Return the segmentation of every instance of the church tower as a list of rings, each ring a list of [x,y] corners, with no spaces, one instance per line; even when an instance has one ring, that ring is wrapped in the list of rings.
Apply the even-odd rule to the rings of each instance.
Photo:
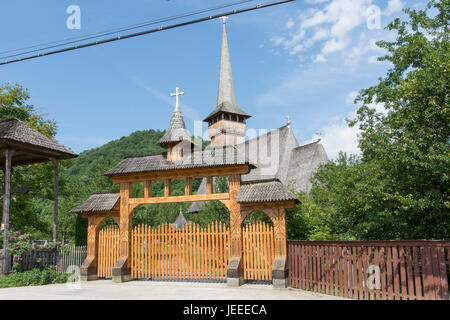
[[[246,134],[246,120],[251,116],[238,107],[236,103],[232,74],[229,50],[228,45],[226,29],[226,21],[227,17],[222,17],[223,23],[222,44],[217,103],[215,110],[208,115],[203,121],[208,122],[208,133],[211,140],[211,146],[216,147],[231,145],[236,145],[243,142]]]
[[[190,152],[193,144],[191,137],[186,129],[184,120],[180,109],[179,102],[179,95],[184,95],[184,92],[179,92],[178,86],[176,89],[176,93],[170,95],[176,97],[176,105],[171,118],[169,126],[166,132],[162,138],[157,142],[160,146],[167,149],[167,161],[174,161],[181,160],[184,154],[183,153],[187,151]]]

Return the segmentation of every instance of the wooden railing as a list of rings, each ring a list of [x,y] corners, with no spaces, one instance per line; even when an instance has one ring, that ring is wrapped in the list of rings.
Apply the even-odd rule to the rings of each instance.
[[[274,248],[273,227],[272,227],[261,221],[257,221],[246,225],[243,229],[243,267],[244,279],[249,280],[272,280],[272,270],[274,259]]]
[[[131,270],[133,278],[170,279],[225,279],[228,260],[229,230],[223,223],[214,222],[203,228],[195,224],[189,224],[180,229],[174,228],[168,224],[163,224],[154,229],[146,225],[139,225],[134,228],[131,235],[132,239]]]
[[[449,287],[448,283],[449,273],[449,241],[288,241],[289,272],[289,283],[291,287],[308,290],[355,299],[382,299],[395,300],[428,299],[449,299]]]

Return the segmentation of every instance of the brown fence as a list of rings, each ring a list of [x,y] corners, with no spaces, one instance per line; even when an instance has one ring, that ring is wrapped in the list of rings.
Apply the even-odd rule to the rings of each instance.
[[[450,241],[288,241],[289,273],[289,283],[291,287],[308,290],[355,299],[405,300],[420,299],[449,299],[449,270],[450,260],[449,253]]]

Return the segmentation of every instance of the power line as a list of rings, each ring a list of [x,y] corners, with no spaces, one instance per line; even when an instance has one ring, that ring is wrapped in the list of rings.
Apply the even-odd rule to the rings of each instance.
[[[245,3],[255,1],[253,0],[243,0],[207,8],[182,14],[167,17],[126,26],[116,28],[94,33],[81,36],[63,39],[61,40],[44,43],[6,51],[0,52],[0,54],[6,54],[29,49],[40,48],[35,50],[30,51],[2,57],[0,59],[5,59],[30,53],[53,48],[70,44],[92,39],[101,37],[112,34],[131,30],[140,28],[158,23],[166,22],[199,14]],[[59,43],[58,45],[50,46],[51,47],[38,48],[48,45],[56,44]],[[64,43],[60,42],[71,41]]]
[[[122,36],[119,36],[102,40],[79,45],[74,46],[53,51],[50,51],[29,56],[12,60],[0,62],[0,66],[13,63],[37,58],[50,55],[71,51],[84,48],[98,45],[121,40],[135,37],[167,30],[202,22],[218,18],[224,16],[228,16],[242,13],[282,4],[295,1],[296,0],[284,0],[253,6],[255,7],[246,8],[223,13],[184,22],[167,26],[160,26],[159,28],[147,30]]]

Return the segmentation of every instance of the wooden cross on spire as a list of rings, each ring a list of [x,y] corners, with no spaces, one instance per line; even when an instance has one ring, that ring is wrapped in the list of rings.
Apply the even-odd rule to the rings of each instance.
[[[175,96],[176,98],[176,106],[175,110],[178,111],[179,111],[179,97],[180,95],[184,95],[184,92],[179,92],[179,87],[176,87],[176,91],[175,93],[171,93],[171,96]]]

